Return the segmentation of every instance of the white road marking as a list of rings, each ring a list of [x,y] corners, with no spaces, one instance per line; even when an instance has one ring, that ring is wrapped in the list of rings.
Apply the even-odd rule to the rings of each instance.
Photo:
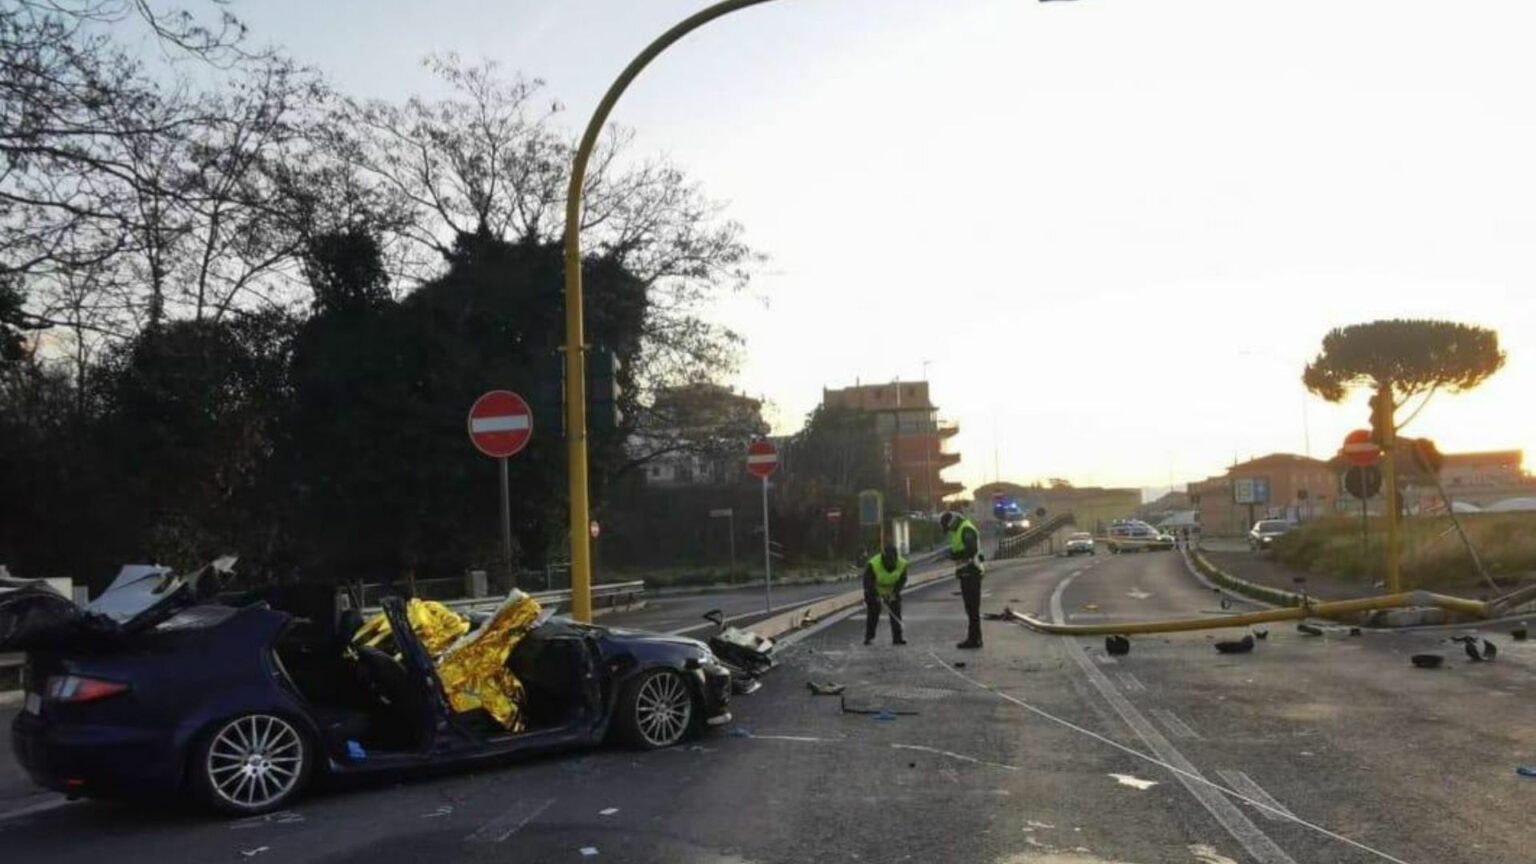
[[[1011,771],[1017,771],[1021,769],[1017,766],[1001,763],[990,762],[965,755],[921,745],[915,745],[895,743],[889,745],[894,749],[917,751],[925,752],[943,756],[972,764],[998,768]]]
[[[1127,593],[1127,596],[1133,599],[1141,600],[1148,599],[1154,596],[1153,594],[1143,591],[1138,587],[1134,587],[1131,591]]]
[[[0,822],[6,821],[56,809],[74,803],[76,803],[60,795],[55,799],[44,801],[5,812],[0,814]]]
[[[496,818],[486,823],[464,839],[470,842],[504,842],[515,834],[555,803],[556,799],[547,799],[540,803],[529,801],[518,801]]]
[[[1294,860],[1258,827],[1228,798],[1215,789],[1189,760],[1142,715],[1140,711],[1121,694],[1101,671],[1090,661],[1077,640],[1071,637],[1062,637],[1063,644],[1093,685],[1140,739],[1164,762],[1178,769],[1174,775],[1186,789],[1259,864],[1296,864]],[[1066,621],[1062,606],[1062,594],[1074,578],[1070,576],[1058,584],[1052,595],[1050,604],[1054,621]]]
[[[1122,687],[1131,692],[1146,692],[1147,688],[1133,673],[1127,672],[1119,672],[1116,676]]]
[[[1177,738],[1193,740],[1201,740],[1201,736],[1191,727],[1171,711],[1166,709],[1151,709],[1150,713],[1172,734]]]
[[[1262,802],[1272,809],[1260,809],[1260,813],[1267,819],[1276,822],[1294,820],[1294,815],[1244,772],[1237,770],[1219,770],[1215,772],[1233,789],[1252,799]]]

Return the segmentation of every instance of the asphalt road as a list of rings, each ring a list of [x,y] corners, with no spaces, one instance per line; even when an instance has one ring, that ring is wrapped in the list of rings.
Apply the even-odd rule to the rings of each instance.
[[[1251,655],[1218,656],[1205,633],[1136,638],[1128,657],[1107,658],[1100,640],[1048,636],[989,621],[983,652],[955,651],[963,629],[952,582],[909,593],[906,605],[909,646],[862,645],[860,616],[829,625],[783,650],[783,662],[758,693],[735,701],[733,731],[716,731],[692,746],[652,754],[609,749],[452,776],[406,779],[311,796],[284,815],[233,824],[170,809],[78,802],[8,817],[0,800],[0,839],[8,860],[77,864],[158,862],[172,849],[178,861],[390,863],[427,861],[803,862],[844,861],[1267,864],[1330,862],[1530,862],[1536,840],[1528,819],[1536,781],[1517,777],[1515,765],[1536,762],[1536,731],[1530,699],[1536,680],[1536,646],[1500,639],[1500,660],[1474,665],[1438,633],[1304,636],[1277,624]],[[984,609],[1012,607],[1082,621],[1218,614],[1212,593],[1195,582],[1173,552],[997,564],[987,578]],[[810,696],[808,679],[842,682],[849,707],[905,711],[891,720],[840,712],[838,698]],[[1410,669],[1406,654],[1426,647],[1447,652],[1447,668],[1431,673]]]

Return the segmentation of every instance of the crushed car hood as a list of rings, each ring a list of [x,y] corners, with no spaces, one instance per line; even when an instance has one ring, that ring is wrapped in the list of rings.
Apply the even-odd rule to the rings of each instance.
[[[20,580],[8,576],[0,586],[0,651],[16,651],[122,637],[156,626],[210,593],[221,577],[232,571],[234,557],[223,557],[183,577],[159,565],[125,565],[105,591],[82,608],[39,580]]]

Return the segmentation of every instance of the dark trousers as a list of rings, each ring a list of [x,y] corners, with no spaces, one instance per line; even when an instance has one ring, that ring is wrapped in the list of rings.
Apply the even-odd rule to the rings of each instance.
[[[878,596],[873,594],[866,594],[866,616],[865,637],[866,641],[872,640],[875,636],[880,615],[882,604]],[[901,620],[901,599],[899,594],[894,594],[885,601],[889,604],[891,615],[890,625],[893,641],[899,641],[903,639],[903,630]]]
[[[980,644],[982,640],[980,617],[982,574],[968,568],[957,571],[964,608],[967,619],[967,632],[966,641]]]

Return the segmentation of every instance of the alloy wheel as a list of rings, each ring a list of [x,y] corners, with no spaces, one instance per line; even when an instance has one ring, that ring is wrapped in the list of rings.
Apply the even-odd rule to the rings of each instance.
[[[675,744],[682,739],[691,725],[693,710],[693,699],[686,684],[680,676],[672,672],[663,672],[648,677],[637,692],[634,706],[636,727],[646,743],[654,747],[666,747]]]
[[[241,810],[254,811],[271,805],[291,795],[301,781],[305,743],[300,733],[287,721],[274,715],[254,714],[240,717],[227,723],[214,735],[208,748],[205,768],[211,790],[228,804]]]

